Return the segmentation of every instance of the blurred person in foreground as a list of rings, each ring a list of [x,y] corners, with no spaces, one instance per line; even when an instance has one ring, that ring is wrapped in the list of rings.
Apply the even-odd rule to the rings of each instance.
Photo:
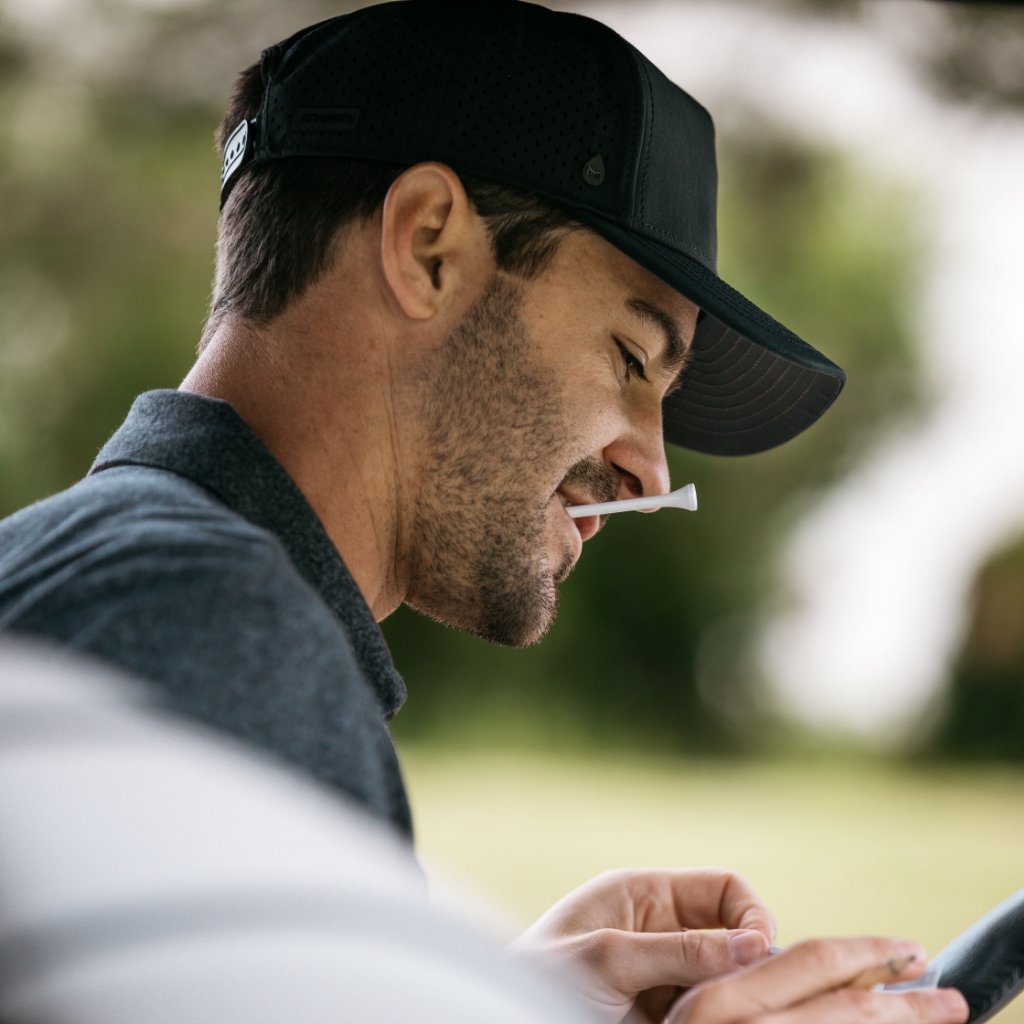
[[[536,643],[554,621],[559,587],[602,522],[568,517],[565,506],[668,491],[664,440],[713,454],[749,454],[780,444],[810,425],[836,399],[843,371],[719,279],[715,271],[715,171],[713,129],[708,113],[616,34],[594,21],[512,1],[472,5],[416,1],[369,8],[299,31],[241,74],[218,137],[224,157],[215,292],[196,363],[178,390],[142,394],[83,482],[0,523],[0,628],[47,637],[115,663],[156,684],[172,708],[241,737],[345,792],[401,833],[412,833],[405,791],[386,724],[406,694],[377,624],[404,602],[442,622],[510,646]],[[607,874],[569,895],[516,941],[516,950],[541,962],[586,968],[583,995],[602,1020],[694,1021],[962,1021],[967,1009],[957,992],[871,993],[850,986],[864,970],[912,958],[906,977],[919,973],[925,956],[915,944],[880,938],[810,942],[769,959],[773,917],[741,877],[723,870],[648,871]]]
[[[516,959],[430,899],[409,845],[329,788],[222,733],[167,712],[155,692],[74,652],[0,636],[0,839],[0,1019],[6,1024],[251,1024],[432,1021],[456,1024],[587,1024],[593,1019],[568,988]]]

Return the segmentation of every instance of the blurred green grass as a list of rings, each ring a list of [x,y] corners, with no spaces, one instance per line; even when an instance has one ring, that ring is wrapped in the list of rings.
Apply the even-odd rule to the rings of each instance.
[[[402,752],[414,807],[419,851],[426,865],[458,876],[526,922],[590,876],[612,867],[728,865],[746,876],[777,915],[781,945],[821,935],[892,934],[916,939],[934,953],[987,910],[1023,885],[1020,852],[1024,843],[1024,774],[1012,770],[927,768],[856,759],[730,762],[539,754],[488,750],[447,751],[413,745]],[[999,1016],[1007,1024],[1024,1023],[1024,999]]]

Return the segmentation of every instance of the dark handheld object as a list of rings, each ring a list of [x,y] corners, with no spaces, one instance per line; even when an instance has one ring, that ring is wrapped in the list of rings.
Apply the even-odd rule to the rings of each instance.
[[[938,986],[957,988],[964,996],[970,1008],[969,1024],[979,1024],[990,1019],[1024,989],[1024,889],[1021,889],[971,926],[931,960],[930,966],[939,970]]]

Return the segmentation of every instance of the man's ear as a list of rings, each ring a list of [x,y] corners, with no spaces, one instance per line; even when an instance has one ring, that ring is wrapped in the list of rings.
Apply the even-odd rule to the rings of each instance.
[[[475,294],[489,276],[490,244],[485,223],[476,213],[458,176],[447,166],[437,163],[420,163],[403,172],[392,185],[383,204],[381,218],[381,258],[384,277],[398,306],[410,319],[425,320],[434,316],[446,306]]]

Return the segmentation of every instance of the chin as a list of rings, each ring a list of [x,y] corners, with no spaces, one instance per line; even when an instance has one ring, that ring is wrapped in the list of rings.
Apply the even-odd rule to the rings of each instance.
[[[416,574],[405,602],[439,622],[473,634],[499,646],[526,647],[539,643],[549,632],[557,615],[559,587],[574,568],[577,553],[569,544],[553,553],[551,540],[546,531],[546,508],[531,524],[497,524],[481,541],[462,549],[460,559],[450,558],[451,548],[446,549],[444,559],[433,559],[429,572]]]
[[[476,608],[471,620],[464,623],[460,627],[494,644],[507,647],[520,648],[536,645],[548,634],[557,615],[558,601],[558,591],[554,580],[547,578],[532,588],[529,594],[525,593],[526,588],[517,588],[516,593],[507,595],[509,599],[501,601],[482,600]]]
[[[523,648],[536,645],[548,634],[555,618],[555,609],[551,609],[550,614],[532,616],[527,621],[520,617],[515,620],[504,619],[499,622],[486,622],[466,627],[469,631],[495,645],[513,648]]]
[[[473,634],[495,645],[518,648],[536,645],[547,635],[557,615],[558,591],[556,579],[549,574],[528,584],[523,579],[502,585],[493,578],[469,599],[454,605],[449,601],[444,605],[422,600],[407,600],[410,606],[441,623]]]
[[[572,571],[576,560],[569,554],[553,572],[547,561],[533,578],[505,581],[505,586],[492,586],[483,588],[476,606],[476,626],[469,627],[473,632],[492,643],[509,647],[526,647],[538,644],[549,632],[557,616],[559,599],[559,587]]]

